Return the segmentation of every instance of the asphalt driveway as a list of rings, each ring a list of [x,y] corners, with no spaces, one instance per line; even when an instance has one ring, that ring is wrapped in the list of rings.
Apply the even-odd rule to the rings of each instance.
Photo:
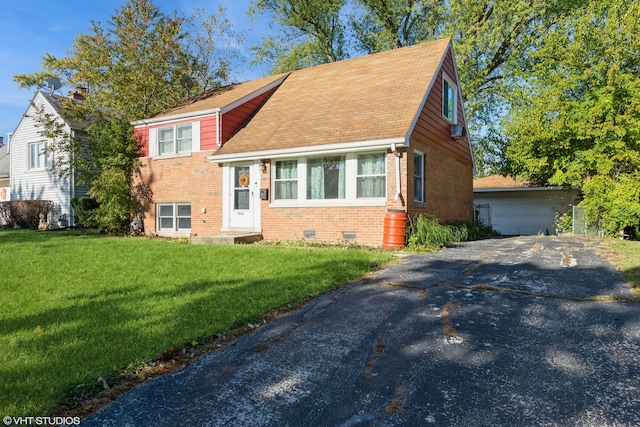
[[[487,426],[640,426],[640,303],[610,300],[601,296],[632,295],[619,274],[602,255],[604,248],[597,241],[566,237],[540,237],[532,236],[470,242],[437,254],[408,256],[377,274],[319,298],[298,311],[273,322],[173,374],[143,384],[85,422],[85,426]]]

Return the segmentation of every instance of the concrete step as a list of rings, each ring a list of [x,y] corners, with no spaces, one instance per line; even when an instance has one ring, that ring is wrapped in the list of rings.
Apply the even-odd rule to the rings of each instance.
[[[262,234],[253,232],[249,233],[245,232],[224,232],[216,235],[200,236],[191,236],[191,242],[195,244],[249,244],[263,239]]]

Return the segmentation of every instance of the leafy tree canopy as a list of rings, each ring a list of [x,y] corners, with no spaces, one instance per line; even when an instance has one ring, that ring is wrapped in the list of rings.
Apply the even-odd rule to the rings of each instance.
[[[14,79],[20,87],[37,88],[51,77],[58,77],[66,87],[82,88],[84,102],[67,101],[64,106],[65,119],[87,125],[82,133],[69,134],[51,117],[42,114],[37,118],[42,126],[41,133],[54,141],[48,149],[60,153],[69,153],[67,164],[61,161],[55,165],[61,175],[73,172],[78,183],[89,184],[89,194],[100,204],[90,221],[108,232],[127,230],[131,217],[142,210],[148,194],[138,180],[133,180],[141,168],[138,161],[140,142],[135,140],[129,122],[153,115],[207,89],[221,85],[229,76],[232,60],[236,59],[233,48],[241,40],[241,36],[234,34],[222,8],[214,15],[208,15],[206,11],[199,9],[189,18],[163,13],[149,0],[129,0],[106,23],[92,22],[88,34],[78,34],[72,47],[64,58],[57,58],[48,54],[42,58],[42,70],[34,73],[15,75]]]
[[[521,75],[521,83],[513,93],[511,114],[505,118],[504,128],[508,141],[508,171],[537,183],[581,187],[584,193],[583,205],[591,219],[600,221],[610,234],[626,227],[636,227],[640,222],[640,199],[638,191],[640,180],[640,28],[640,3],[630,0],[607,0],[599,2],[591,2],[587,7],[568,15],[566,19],[558,22],[545,36],[542,43],[531,55],[532,68]]]
[[[528,53],[535,49],[541,37],[564,13],[582,4],[586,0],[520,0],[508,1],[486,0],[354,0],[333,0],[329,2],[293,0],[258,0],[253,3],[253,13],[270,13],[274,23],[279,24],[280,32],[275,36],[265,38],[260,46],[256,47],[256,62],[267,62],[273,64],[272,72],[280,72],[342,59],[346,56],[377,52],[449,36],[453,40],[469,126],[475,137],[482,137],[475,149],[476,158],[485,170],[496,169],[502,162],[502,148],[495,136],[497,131],[495,123],[505,108],[517,70],[527,67]]]
[[[254,63],[268,63],[273,64],[271,70],[274,74],[345,59],[345,30],[344,25],[341,21],[341,12],[346,0],[257,0],[251,4],[248,12],[250,16],[255,16],[270,13],[275,24],[281,28],[280,33],[274,36],[268,36],[264,38],[261,45],[253,48],[255,56]]]

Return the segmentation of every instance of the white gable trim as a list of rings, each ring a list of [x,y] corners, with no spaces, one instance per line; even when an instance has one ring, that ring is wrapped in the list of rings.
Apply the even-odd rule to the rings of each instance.
[[[278,86],[285,80],[288,74],[273,82],[226,106],[177,114],[166,116],[149,118],[131,122],[131,125],[138,127],[154,124],[161,124],[186,119],[196,119],[206,117],[215,114],[223,114],[234,109],[256,97],[261,95]]]

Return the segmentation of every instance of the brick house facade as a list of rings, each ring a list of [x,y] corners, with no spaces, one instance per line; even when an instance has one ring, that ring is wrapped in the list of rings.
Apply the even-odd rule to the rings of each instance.
[[[143,177],[153,192],[153,205],[144,217],[145,233],[172,236],[207,236],[226,231],[244,231],[260,233],[267,240],[314,239],[324,241],[353,240],[361,244],[381,245],[383,237],[383,219],[390,209],[403,211],[410,215],[420,213],[433,214],[443,222],[473,219],[472,158],[451,42],[447,39],[263,78],[211,91],[153,117],[134,123],[136,135],[144,142]]]

